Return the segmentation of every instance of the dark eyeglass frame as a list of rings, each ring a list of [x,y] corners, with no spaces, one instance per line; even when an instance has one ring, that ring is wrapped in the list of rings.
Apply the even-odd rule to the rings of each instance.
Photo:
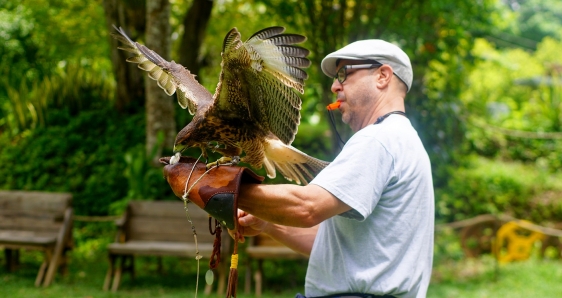
[[[337,79],[340,84],[343,84],[347,78],[347,69],[369,69],[381,67],[384,64],[377,63],[373,63],[375,64],[365,64],[349,65],[345,65],[343,66],[338,70],[334,79]]]

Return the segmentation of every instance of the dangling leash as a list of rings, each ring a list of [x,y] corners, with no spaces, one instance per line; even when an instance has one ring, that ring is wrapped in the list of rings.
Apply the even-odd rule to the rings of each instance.
[[[190,223],[193,232],[196,250],[197,272],[195,298],[197,298],[199,281],[200,267],[199,260],[203,257],[199,254],[197,239],[197,234],[193,223],[189,216],[187,204],[189,200],[189,194],[195,185],[200,182],[202,178],[212,170],[218,168],[217,164],[208,169],[187,189],[193,173],[202,156],[201,154],[192,167],[185,184],[183,196],[181,197],[184,203],[187,218]],[[213,251],[212,251],[209,263],[209,269],[205,275],[206,283],[210,285],[214,280],[214,274],[212,270],[217,268],[220,262],[221,244],[221,238],[222,228],[220,222],[215,219],[215,225],[213,230],[212,225],[212,216],[209,214],[209,231],[211,235],[215,235],[215,239],[213,243]],[[231,263],[226,296],[227,298],[236,297],[236,293],[238,276],[238,242],[237,239],[234,243],[233,253],[231,257]],[[228,166],[237,164],[235,162],[222,164],[221,166]],[[235,239],[239,238],[238,230],[236,228],[235,235]],[[237,213],[235,215],[235,221],[237,222],[238,218]]]

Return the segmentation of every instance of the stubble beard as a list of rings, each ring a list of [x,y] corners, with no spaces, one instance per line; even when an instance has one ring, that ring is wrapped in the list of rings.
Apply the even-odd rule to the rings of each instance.
[[[347,105],[345,110],[342,113],[342,121],[349,126],[355,131],[357,131],[362,128],[361,125],[361,121],[363,121],[363,118],[367,116],[365,109],[368,109],[374,97],[374,94],[372,94],[366,90],[361,91],[363,92],[356,93],[353,97],[352,106],[344,95],[344,98]]]

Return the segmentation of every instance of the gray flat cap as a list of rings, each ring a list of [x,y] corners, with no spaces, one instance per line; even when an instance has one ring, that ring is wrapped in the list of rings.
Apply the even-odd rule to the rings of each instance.
[[[363,40],[354,42],[326,56],[323,60],[321,64],[322,71],[328,76],[332,78],[336,76],[336,61],[339,59],[362,60],[374,60],[391,66],[395,75],[407,85],[408,92],[411,88],[413,77],[413,72],[410,60],[406,53],[397,46],[384,40],[374,39],[369,40]]]

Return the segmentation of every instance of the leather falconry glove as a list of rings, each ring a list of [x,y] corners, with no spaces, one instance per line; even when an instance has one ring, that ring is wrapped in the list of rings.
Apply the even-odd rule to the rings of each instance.
[[[159,160],[166,165],[164,169],[164,175],[176,196],[188,199],[200,207],[229,229],[236,231],[238,226],[237,207],[239,190],[242,183],[261,183],[264,178],[243,167],[223,165],[206,170],[206,164],[189,157],[181,157],[177,163],[170,164],[170,157],[166,157]],[[238,241],[234,241],[226,298],[236,297],[238,274]],[[214,255],[220,256],[220,227],[216,231],[216,236],[210,263],[210,268],[217,267],[220,257],[214,262]]]
[[[160,162],[166,164],[164,168],[164,175],[175,195],[181,198],[187,193],[186,198],[196,204],[229,229],[236,230],[237,224],[237,206],[239,189],[242,183],[261,183],[265,177],[259,176],[249,169],[244,167],[224,165],[213,168],[207,171],[205,162],[197,162],[196,159],[182,156],[178,162],[174,164],[170,164],[170,157],[161,158]]]

